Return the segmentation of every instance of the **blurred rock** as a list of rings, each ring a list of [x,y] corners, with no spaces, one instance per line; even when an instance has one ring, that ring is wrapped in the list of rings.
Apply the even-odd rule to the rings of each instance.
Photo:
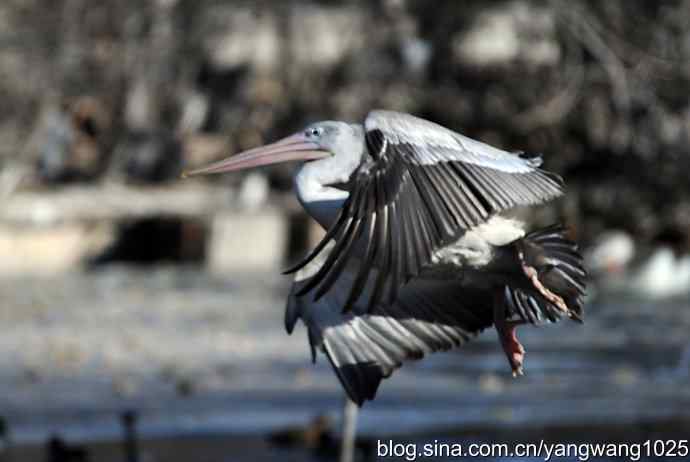
[[[53,227],[39,228],[22,228],[20,233],[16,227],[4,225],[0,225],[0,259],[4,262],[0,268],[0,275],[52,275],[76,269],[90,257],[104,250],[115,239],[111,227],[72,223]]]
[[[220,213],[215,216],[212,223],[211,236],[207,250],[208,260],[207,264],[212,271],[220,274],[238,270],[265,269],[274,269],[283,263],[287,246],[288,235],[288,225],[286,216],[271,209],[251,214]]]
[[[202,21],[207,29],[202,44],[208,61],[216,71],[224,71],[244,66],[260,71],[271,71],[281,64],[281,56],[282,38],[278,28],[278,18],[276,12],[267,9],[261,10],[249,7],[239,7],[235,5],[216,5],[206,9]]]
[[[329,68],[342,61],[345,56],[358,50],[365,45],[366,33],[364,29],[366,24],[361,8],[351,7],[320,6],[306,3],[294,5],[290,12],[289,21],[289,28],[290,66],[299,69],[320,68]]]
[[[490,66],[507,65],[514,61],[520,60],[535,65],[556,65],[560,59],[560,49],[555,37],[555,20],[553,14],[549,8],[519,0],[497,5],[480,12],[474,19],[472,27],[468,30],[461,33],[453,39],[453,48],[460,63],[478,66]]]
[[[250,211],[256,211],[262,206],[266,204],[270,192],[268,180],[264,174],[259,172],[251,172],[245,176],[241,183],[237,196],[239,204],[238,204],[243,210]]]

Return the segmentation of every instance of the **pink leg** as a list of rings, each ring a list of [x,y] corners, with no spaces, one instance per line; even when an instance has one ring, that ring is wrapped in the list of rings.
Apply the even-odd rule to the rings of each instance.
[[[570,315],[570,311],[567,306],[563,298],[557,295],[544,286],[538,278],[538,271],[533,267],[526,264],[521,253],[519,255],[522,262],[522,270],[527,277],[540,294],[554,305],[564,312]]]
[[[525,349],[519,341],[516,334],[516,327],[524,322],[518,321],[507,321],[505,318],[505,308],[504,308],[502,291],[498,291],[495,297],[494,310],[494,324],[498,333],[501,344],[511,367],[514,377],[524,375],[523,365],[525,354]]]

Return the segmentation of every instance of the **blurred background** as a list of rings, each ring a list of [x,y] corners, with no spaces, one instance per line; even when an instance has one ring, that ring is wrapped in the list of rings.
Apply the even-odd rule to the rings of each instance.
[[[180,171],[289,134],[312,121],[327,119],[362,120],[373,107],[409,112],[505,149],[544,153],[546,167],[567,179],[567,196],[528,217],[535,225],[563,221],[584,249],[593,278],[586,322],[521,330],[527,354],[525,377],[515,381],[492,331],[465,348],[408,365],[382,384],[377,401],[366,405],[360,416],[360,460],[372,460],[371,442],[381,437],[405,441],[562,441],[639,441],[688,436],[690,418],[690,1],[548,1],[298,0],[276,1],[162,0],[2,0],[0,8],[0,460],[186,461],[333,460],[343,393],[324,357],[311,365],[304,328],[289,337],[283,332],[283,308],[290,281],[278,271],[304,253],[321,235],[291,196],[291,167],[278,167],[202,180],[179,180]]]

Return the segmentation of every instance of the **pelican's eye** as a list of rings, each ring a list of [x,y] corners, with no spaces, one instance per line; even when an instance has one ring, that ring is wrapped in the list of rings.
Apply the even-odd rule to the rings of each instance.
[[[323,129],[319,127],[313,127],[307,129],[305,134],[307,137],[314,138],[321,136]]]

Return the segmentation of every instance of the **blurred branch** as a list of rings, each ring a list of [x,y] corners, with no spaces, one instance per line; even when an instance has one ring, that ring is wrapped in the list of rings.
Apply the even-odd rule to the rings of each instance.
[[[650,51],[633,42],[630,38],[626,38],[616,31],[599,23],[591,23],[592,27],[596,29],[618,56],[627,63],[636,67],[648,70],[650,74],[654,73],[656,77],[669,76],[686,72],[690,72],[690,50],[682,45],[685,36],[677,37],[675,57],[653,55]],[[636,22],[644,22],[642,30],[651,31],[663,31],[668,34],[670,27],[666,19],[651,21],[641,15],[636,18]],[[684,1],[673,5],[678,9],[672,13],[677,18],[687,18],[690,13],[690,2]],[[682,26],[677,33],[683,34],[688,29]],[[664,48],[669,49],[670,42],[666,40]]]
[[[572,111],[576,104],[584,81],[585,71],[581,49],[575,42],[566,35],[566,47],[568,59],[561,73],[565,76],[572,76],[561,89],[553,96],[530,108],[514,116],[514,123],[519,130],[526,132],[541,126],[555,125],[561,122],[563,118]]]
[[[591,23],[597,22],[584,8],[575,8],[569,3],[559,0],[553,0],[557,19],[562,23],[599,62],[607,72],[613,92],[612,96],[614,104],[621,113],[627,113],[632,105],[627,72],[623,63],[607,44]]]

